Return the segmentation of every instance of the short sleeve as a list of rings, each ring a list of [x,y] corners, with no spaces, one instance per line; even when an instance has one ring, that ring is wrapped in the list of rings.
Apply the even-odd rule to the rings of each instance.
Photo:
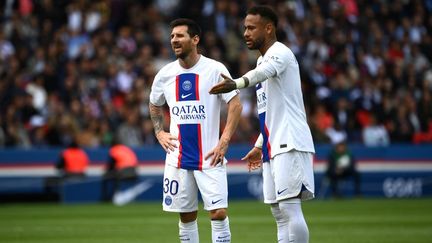
[[[158,73],[155,77],[153,82],[150,94],[150,103],[157,106],[161,106],[165,104],[166,100],[163,91],[163,87],[160,73]]]
[[[260,65],[256,69],[256,70],[264,73],[268,78],[273,77],[279,74],[284,72],[287,68],[288,65],[298,65],[297,61],[293,53],[289,49],[285,48],[272,48],[274,49],[269,49],[269,53],[268,53],[263,57]]]

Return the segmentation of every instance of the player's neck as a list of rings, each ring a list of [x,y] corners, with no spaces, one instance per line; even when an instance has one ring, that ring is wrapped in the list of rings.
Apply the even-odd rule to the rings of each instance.
[[[266,52],[277,40],[276,38],[270,38],[272,39],[267,39],[259,49],[261,55],[264,56]]]
[[[179,60],[180,66],[186,69],[189,69],[193,67],[199,60],[201,55],[196,52],[192,52],[192,53],[184,58],[179,58]]]

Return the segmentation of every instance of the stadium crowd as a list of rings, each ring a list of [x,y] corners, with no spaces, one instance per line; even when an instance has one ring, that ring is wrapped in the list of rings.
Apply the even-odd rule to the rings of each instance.
[[[242,38],[245,10],[253,4],[262,3],[273,6],[280,18],[278,38],[292,49],[300,64],[308,118],[316,144],[334,142],[342,137],[353,143],[364,143],[370,146],[385,146],[391,143],[432,143],[432,0],[356,0],[275,0],[271,1],[195,0],[144,0],[140,1],[126,0],[9,0],[0,2],[0,147],[25,147],[66,146],[76,138],[79,144],[86,147],[109,146],[115,137],[128,146],[152,145],[156,143],[148,109],[149,92],[154,75],[163,65],[174,60],[169,41],[169,22],[177,17],[188,17],[196,20],[203,29],[200,49],[203,54],[226,64],[233,77],[238,77],[254,66],[257,54],[248,50]],[[233,143],[252,143],[258,134],[254,89],[241,91],[241,97],[244,107],[238,131],[233,139]]]

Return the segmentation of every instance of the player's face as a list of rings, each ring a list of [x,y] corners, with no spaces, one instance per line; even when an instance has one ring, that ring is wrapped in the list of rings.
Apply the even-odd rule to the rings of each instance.
[[[265,25],[265,20],[264,22],[260,15],[252,15],[250,14],[246,16],[244,24],[245,28],[244,35],[244,37],[247,47],[251,50],[261,49],[259,48],[264,45],[265,39],[265,32],[266,34]]]
[[[183,59],[189,55],[195,48],[196,50],[197,40],[198,36],[196,36],[192,38],[187,32],[188,28],[187,26],[177,26],[172,29],[171,36],[171,45],[174,52],[177,58]]]

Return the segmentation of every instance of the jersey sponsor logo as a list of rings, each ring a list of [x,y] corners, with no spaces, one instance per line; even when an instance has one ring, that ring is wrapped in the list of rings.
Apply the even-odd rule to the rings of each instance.
[[[171,114],[178,117],[181,120],[202,120],[206,119],[205,105],[183,105],[179,104],[181,105],[176,105],[171,108]]]
[[[260,83],[256,85],[256,89],[257,103],[257,109],[259,114],[266,112],[266,106],[267,100],[266,93],[265,93],[261,83]]]
[[[260,92],[259,94],[257,91],[257,104],[258,102],[257,106],[259,113],[265,112],[266,108],[266,99],[267,101],[266,94],[264,92]]]
[[[213,200],[212,199],[212,204],[215,204],[223,200],[221,199],[215,201]]]
[[[269,134],[267,126],[265,123],[266,115],[266,108],[267,108],[266,104],[267,98],[262,83],[258,83],[256,86],[257,104],[258,111],[260,124],[260,129],[263,136],[263,160],[264,162],[268,162],[270,160],[271,156],[271,146],[269,140]]]

